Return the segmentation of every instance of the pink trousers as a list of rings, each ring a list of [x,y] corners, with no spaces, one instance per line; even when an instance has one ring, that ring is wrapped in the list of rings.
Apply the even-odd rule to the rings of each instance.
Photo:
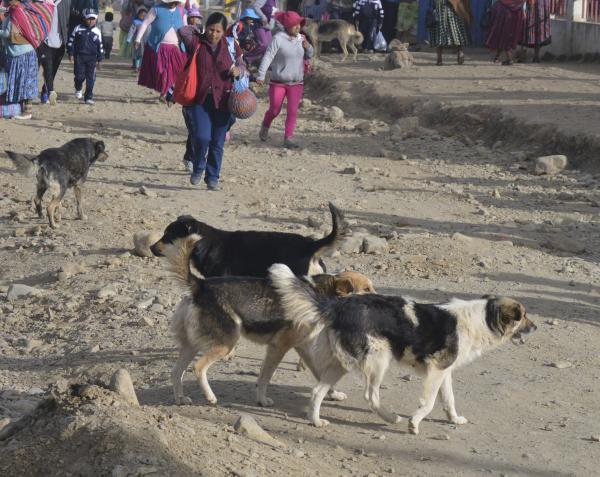
[[[284,100],[287,96],[287,112],[286,116],[284,137],[288,139],[293,137],[296,124],[297,114],[303,92],[303,84],[296,84],[292,85],[275,83],[271,83],[269,91],[269,108],[265,114],[263,122],[263,126],[269,128],[273,120],[280,114]]]

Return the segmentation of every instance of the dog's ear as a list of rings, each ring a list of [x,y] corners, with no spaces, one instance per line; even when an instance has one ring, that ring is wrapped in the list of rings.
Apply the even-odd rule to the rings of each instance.
[[[511,322],[520,321],[525,317],[525,308],[522,304],[517,301],[510,299],[500,299],[500,304],[502,319],[503,323],[510,324]]]
[[[95,156],[96,160],[102,161],[107,160],[108,156],[105,151],[105,143],[101,140],[91,139],[94,149]]]
[[[347,278],[337,278],[335,283],[335,287],[336,295],[343,296],[352,294],[355,290],[353,282]]]
[[[520,303],[513,299],[501,297],[502,298],[492,297],[488,299],[486,309],[486,322],[492,330],[501,335],[512,328],[511,326],[514,322],[518,322],[525,317],[525,307]]]

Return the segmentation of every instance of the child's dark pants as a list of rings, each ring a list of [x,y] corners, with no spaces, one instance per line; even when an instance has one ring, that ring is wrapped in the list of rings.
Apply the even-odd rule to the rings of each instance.
[[[86,83],[86,87],[84,97],[85,100],[89,100],[93,99],[93,91],[96,75],[96,69],[97,57],[94,55],[79,55],[75,57],[74,70],[75,78],[75,88],[77,91],[81,91],[84,80]]]

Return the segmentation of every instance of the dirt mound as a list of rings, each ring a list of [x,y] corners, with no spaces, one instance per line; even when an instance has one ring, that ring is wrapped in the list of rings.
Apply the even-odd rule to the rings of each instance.
[[[418,117],[420,126],[437,129],[441,134],[447,137],[457,138],[467,145],[473,145],[477,140],[495,148],[500,147],[510,150],[523,150],[526,157],[554,154],[562,154],[569,157],[570,167],[592,172],[600,172],[600,164],[597,160],[600,150],[600,138],[590,134],[565,131],[555,125],[532,123],[508,114],[500,107],[484,105],[459,106],[436,100],[433,94],[430,99],[425,95],[419,97],[402,94],[395,84],[377,80],[367,80],[351,81],[325,62],[321,62],[307,83],[311,95],[328,104],[336,105],[352,115],[361,116],[376,114],[378,118],[393,121],[405,117]]]
[[[41,401],[32,413],[11,424],[4,432],[5,439],[0,448],[0,474],[7,476],[27,476],[47,475],[50,469],[52,475],[111,475],[115,477],[150,475],[221,475],[230,473],[222,459],[215,460],[218,456],[216,441],[225,441],[224,436],[233,430],[228,426],[219,428],[215,424],[203,421],[191,423],[181,416],[166,414],[155,408],[131,406],[118,395],[93,383],[66,387],[54,386],[49,397]],[[195,429],[203,431],[198,434]]]

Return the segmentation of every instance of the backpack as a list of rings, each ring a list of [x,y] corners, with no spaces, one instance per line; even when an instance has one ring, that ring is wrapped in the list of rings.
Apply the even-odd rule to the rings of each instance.
[[[47,37],[50,31],[52,19],[55,8],[54,4],[49,1],[44,0],[40,1],[24,1],[15,6],[10,9],[10,15],[13,26],[17,28],[22,36],[35,48],[38,48]]]

